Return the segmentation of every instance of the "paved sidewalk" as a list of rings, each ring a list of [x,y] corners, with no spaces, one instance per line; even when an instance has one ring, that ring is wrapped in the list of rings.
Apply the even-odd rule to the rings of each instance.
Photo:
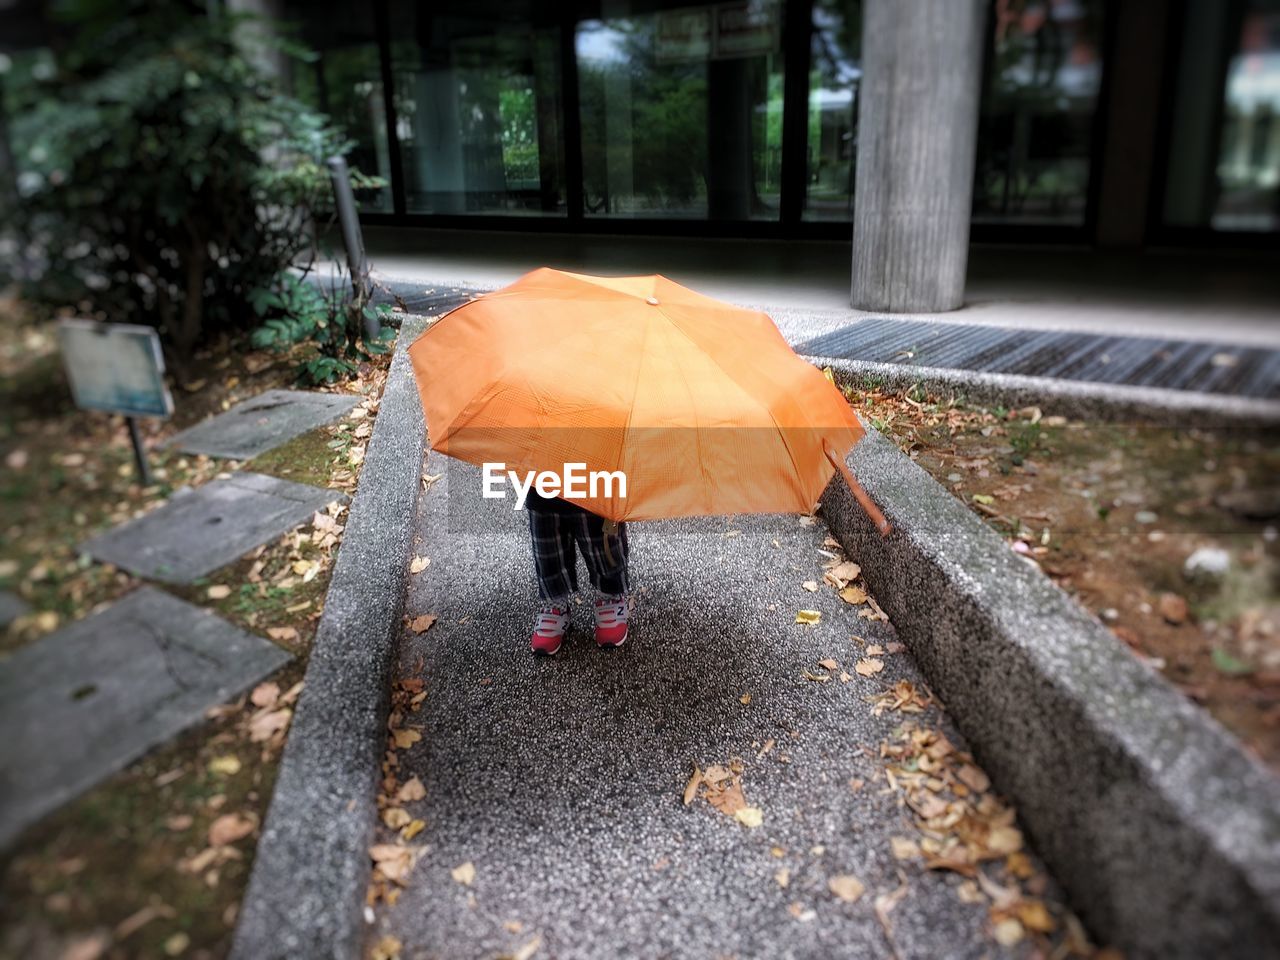
[[[889,653],[882,674],[866,679],[853,671],[865,643],[885,645],[896,636],[888,624],[863,619],[828,586],[806,592],[801,582],[822,579],[824,526],[788,516],[636,524],[632,528],[632,570],[640,601],[628,646],[608,654],[594,649],[586,606],[575,611],[576,630],[555,660],[535,660],[526,648],[534,597],[525,521],[506,501],[481,501],[479,472],[432,454],[429,473],[442,475],[421,498],[413,550],[432,564],[409,582],[406,615],[437,614],[440,620],[421,635],[406,630],[399,676],[426,678],[424,709],[408,719],[424,739],[400,754],[400,782],[416,775],[426,787],[426,799],[406,805],[428,825],[414,841],[425,849],[395,907],[380,906],[372,940],[391,933],[403,942],[405,958],[510,956],[539,936],[537,958],[664,957],[882,957],[895,955],[873,910],[874,897],[897,890],[904,875],[908,892],[889,917],[901,958],[1005,956],[992,938],[985,904],[960,901],[960,876],[893,859],[891,836],[918,836],[880,771],[879,747],[907,717],[889,710],[877,718],[867,698],[903,678],[923,683],[907,652]],[[763,810],[763,826],[749,829],[699,799],[686,808],[680,800],[694,765],[727,764],[742,757],[745,801]],[[853,904],[835,898],[828,882],[837,875],[856,875],[867,894]],[[853,677],[813,682],[830,657]],[[935,707],[917,719],[960,739]],[[476,868],[469,888],[450,876],[464,862]],[[799,609],[822,611],[816,627],[794,623]]]

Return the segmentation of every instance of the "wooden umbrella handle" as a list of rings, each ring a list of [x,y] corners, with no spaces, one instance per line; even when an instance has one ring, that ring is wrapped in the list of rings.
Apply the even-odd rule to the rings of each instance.
[[[852,473],[843,457],[839,457],[829,441],[824,438],[823,444],[825,454],[836,470],[840,472],[851,492],[859,504],[880,531],[883,537],[887,537],[893,528]]]

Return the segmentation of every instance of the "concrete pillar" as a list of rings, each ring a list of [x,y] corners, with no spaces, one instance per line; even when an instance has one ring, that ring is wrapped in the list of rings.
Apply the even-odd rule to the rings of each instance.
[[[972,197],[985,11],[984,0],[865,0],[861,45],[863,76],[859,99],[852,269],[852,305],[859,309],[892,312],[936,312],[959,308],[963,301]]]

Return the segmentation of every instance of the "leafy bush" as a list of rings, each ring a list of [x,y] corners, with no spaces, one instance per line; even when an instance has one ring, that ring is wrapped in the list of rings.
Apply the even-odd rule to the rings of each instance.
[[[288,271],[279,274],[272,286],[252,290],[249,300],[255,312],[265,322],[251,334],[254,347],[284,352],[305,344],[299,367],[299,377],[304,382],[313,384],[330,383],[355,373],[357,362],[389,350],[395,331],[383,323],[389,308],[382,305],[375,307],[358,300],[348,302],[335,290],[325,293],[316,285]],[[365,318],[379,323],[379,337],[372,339],[362,339]]]
[[[159,328],[179,375],[186,375],[194,350],[211,332],[252,326],[258,318],[247,306],[252,291],[272,288],[282,270],[316,242],[315,214],[332,203],[325,157],[348,152],[351,145],[324,117],[284,94],[249,61],[233,34],[246,18],[223,11],[211,16],[203,4],[181,0],[65,0],[54,10],[70,27],[69,41],[47,76],[28,83],[11,125],[21,197],[16,224],[26,255],[18,280],[27,299],[54,307],[73,303],[113,320],[149,323]],[[375,181],[354,173],[353,187],[369,186]]]

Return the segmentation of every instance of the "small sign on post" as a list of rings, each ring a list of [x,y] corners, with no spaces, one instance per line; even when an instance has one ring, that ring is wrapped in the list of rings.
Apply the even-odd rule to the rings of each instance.
[[[80,319],[61,320],[58,329],[64,365],[75,402],[79,408],[123,415],[128,425],[140,481],[143,486],[151,486],[152,479],[136,418],[143,416],[166,418],[173,414],[173,402],[164,380],[164,360],[157,333],[153,328],[130,324],[110,324]]]

